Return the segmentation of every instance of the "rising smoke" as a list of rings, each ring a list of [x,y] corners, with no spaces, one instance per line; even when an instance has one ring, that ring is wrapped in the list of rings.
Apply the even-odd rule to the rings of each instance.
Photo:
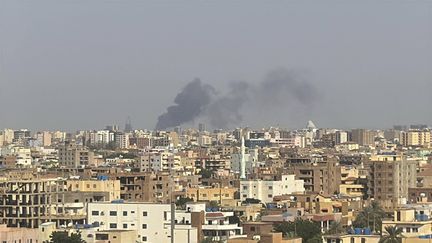
[[[201,115],[201,114],[210,103],[215,92],[214,88],[210,85],[204,84],[199,79],[195,79],[187,84],[180,93],[177,94],[174,100],[175,105],[169,106],[166,112],[158,117],[158,121],[156,127],[159,130],[177,126],[187,122],[193,121],[197,117]]]
[[[174,100],[175,104],[167,108],[167,112],[159,116],[156,129],[164,129],[181,125],[181,124],[192,121],[200,117],[207,118],[213,128],[227,128],[233,125],[237,125],[243,120],[242,108],[246,106],[256,106],[262,109],[289,104],[297,103],[309,108],[316,102],[317,92],[316,88],[308,82],[300,77],[296,72],[281,68],[272,71],[267,74],[263,81],[258,84],[252,84],[245,82],[231,82],[226,93],[222,94],[210,85],[204,84],[197,79],[187,84]]]

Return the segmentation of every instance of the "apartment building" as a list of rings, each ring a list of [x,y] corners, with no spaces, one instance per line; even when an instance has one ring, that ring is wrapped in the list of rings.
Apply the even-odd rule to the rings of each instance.
[[[76,168],[86,166],[94,163],[95,159],[94,153],[85,147],[79,145],[71,144],[73,143],[68,143],[58,148],[59,165],[62,166],[72,168]]]
[[[177,211],[175,217],[175,222],[180,225],[184,224],[189,225],[198,229],[198,239],[203,240],[201,239],[207,238],[213,241],[220,241],[225,242],[230,239],[235,238],[242,237],[243,229],[238,224],[234,223],[230,223],[229,218],[235,215],[233,212],[224,212],[211,210],[206,210],[205,204],[201,203],[187,203],[186,206],[187,211]],[[177,242],[183,242],[182,240]]]
[[[412,147],[410,146],[417,147],[422,147],[429,148],[431,145],[431,131],[428,129],[421,129],[423,130],[417,129],[419,130],[410,130],[406,132],[402,132],[402,139],[401,144],[406,147]]]
[[[5,224],[11,227],[19,227],[36,228],[42,223],[49,221],[58,222],[62,217],[64,210],[63,206],[61,202],[64,198],[64,192],[66,183],[64,180],[50,179],[35,180],[9,180],[0,183],[0,218],[3,224]]]
[[[416,186],[417,166],[417,162],[413,160],[408,160],[405,156],[394,154],[384,154],[372,156],[368,162],[370,174],[369,175],[369,188],[371,196],[376,200],[378,200],[383,207],[387,209],[395,208],[408,200],[408,189]]]
[[[145,171],[150,171],[159,172],[157,171],[179,170],[182,168],[181,163],[181,156],[175,155],[169,152],[161,152],[159,153],[147,153],[140,157],[140,171],[144,172]]]
[[[341,183],[341,166],[335,157],[326,157],[324,158],[315,159],[309,158],[291,158],[287,160],[286,169],[289,174],[293,174],[299,179],[304,181],[304,185],[305,191],[310,192],[314,192],[323,193],[331,195],[339,192],[340,188],[339,187]]]
[[[104,174],[109,178],[113,180],[120,180],[120,198],[128,201],[147,202],[171,202],[171,193],[174,189],[173,185],[174,183],[172,178],[170,174],[166,172],[157,172],[159,173],[151,172],[136,172],[131,173],[122,173]]]
[[[125,149],[129,147],[129,142],[130,142],[129,138],[129,134],[122,132],[115,132],[114,135],[114,140],[116,147],[121,149]]]
[[[375,134],[375,132],[370,130],[364,129],[353,129],[351,132],[351,141],[357,143],[362,146],[370,146],[374,144]]]
[[[102,179],[104,180],[98,179],[100,180],[68,180],[66,181],[67,191],[72,192],[107,192],[109,196],[104,200],[110,201],[116,199],[120,199],[121,190],[120,189],[120,181],[118,180],[108,180]]]
[[[262,202],[266,203],[273,202],[273,197],[284,195],[301,192],[304,192],[304,184],[303,180],[296,180],[294,175],[282,175],[281,180],[275,181],[267,180],[248,180],[240,181],[240,196],[242,201],[250,198],[258,199]]]
[[[194,187],[192,188],[187,188],[186,191],[186,196],[189,198],[193,199],[195,201],[216,201],[220,203],[222,206],[223,202],[234,201],[235,197],[235,193],[239,190],[237,188],[221,187]]]
[[[425,237],[432,235],[432,221],[430,211],[431,210],[430,206],[424,207],[411,207],[408,204],[407,207],[398,209],[394,211],[393,220],[386,220],[382,222],[382,227],[384,234],[386,234],[384,229],[388,226],[395,226],[402,229],[404,238],[412,238],[417,239]]]
[[[136,203],[123,203],[121,200],[116,202],[107,202],[89,203],[88,208],[88,222],[92,224],[95,223],[99,224],[102,230],[133,230],[137,231],[136,242],[148,242],[153,243],[170,242],[171,236],[171,204],[158,204]],[[178,239],[177,242],[185,242]]]

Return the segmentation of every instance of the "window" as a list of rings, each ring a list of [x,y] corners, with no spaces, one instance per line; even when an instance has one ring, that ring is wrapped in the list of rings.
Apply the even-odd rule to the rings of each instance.
[[[147,216],[148,214],[145,210],[143,213],[143,216]]]
[[[147,229],[147,224],[142,224],[142,229]]]
[[[271,186],[269,186],[268,189],[271,190],[274,188]]]
[[[127,214],[128,216],[127,211],[123,211],[123,216],[127,216]]]
[[[92,211],[92,215],[94,216],[98,216],[99,215],[99,211]]]
[[[117,216],[117,212],[115,211],[110,211],[110,216]]]
[[[96,240],[108,240],[108,234],[96,234]]]
[[[127,224],[123,224],[123,229],[127,229]]]
[[[361,243],[366,243],[366,239],[365,238],[361,238]]]
[[[143,236],[142,239],[142,241],[147,241],[147,237],[145,236]]]
[[[272,194],[268,194],[268,198],[272,198]]]
[[[116,229],[117,228],[117,224],[115,223],[110,223],[109,227],[111,228],[109,229]]]

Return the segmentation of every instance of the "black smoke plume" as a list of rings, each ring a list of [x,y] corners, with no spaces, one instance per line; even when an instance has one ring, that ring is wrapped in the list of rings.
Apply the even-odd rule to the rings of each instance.
[[[175,105],[169,106],[166,112],[158,117],[158,121],[156,127],[157,130],[178,126],[184,123],[192,121],[197,117],[201,115],[205,108],[210,104],[214,90],[212,86],[204,84],[199,79],[195,79],[186,85],[180,93],[178,93],[174,100]]]
[[[272,107],[281,107],[287,104],[291,106],[300,104],[304,108],[308,108],[316,102],[318,94],[316,88],[295,72],[281,68],[272,71],[267,74],[262,82],[256,84],[252,84],[245,82],[233,82],[229,83],[228,91],[224,94],[215,91],[213,87],[209,85],[202,84],[200,80],[195,80],[190,83],[176,96],[175,101],[176,105],[171,106],[167,108],[167,112],[159,116],[158,122],[156,128],[159,129],[174,127],[193,120],[199,117],[207,119],[213,128],[227,128],[233,125],[237,125],[243,120],[242,109],[245,107],[254,107],[261,109],[265,112]]]

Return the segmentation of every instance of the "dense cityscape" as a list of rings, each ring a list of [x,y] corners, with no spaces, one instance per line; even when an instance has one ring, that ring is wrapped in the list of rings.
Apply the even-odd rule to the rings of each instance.
[[[256,129],[245,127],[232,130],[208,130],[205,124],[199,124],[197,128],[180,128],[153,131],[134,129],[129,119],[124,127],[110,125],[103,129],[72,132],[54,131],[31,131],[27,129],[3,129],[0,134],[0,242],[182,242],[277,243],[326,242],[377,243],[391,237],[409,242],[419,242],[432,237],[432,200],[431,131],[427,125],[396,126],[384,130],[354,129],[347,130],[319,128],[310,120],[303,129],[289,130],[275,127]]]

